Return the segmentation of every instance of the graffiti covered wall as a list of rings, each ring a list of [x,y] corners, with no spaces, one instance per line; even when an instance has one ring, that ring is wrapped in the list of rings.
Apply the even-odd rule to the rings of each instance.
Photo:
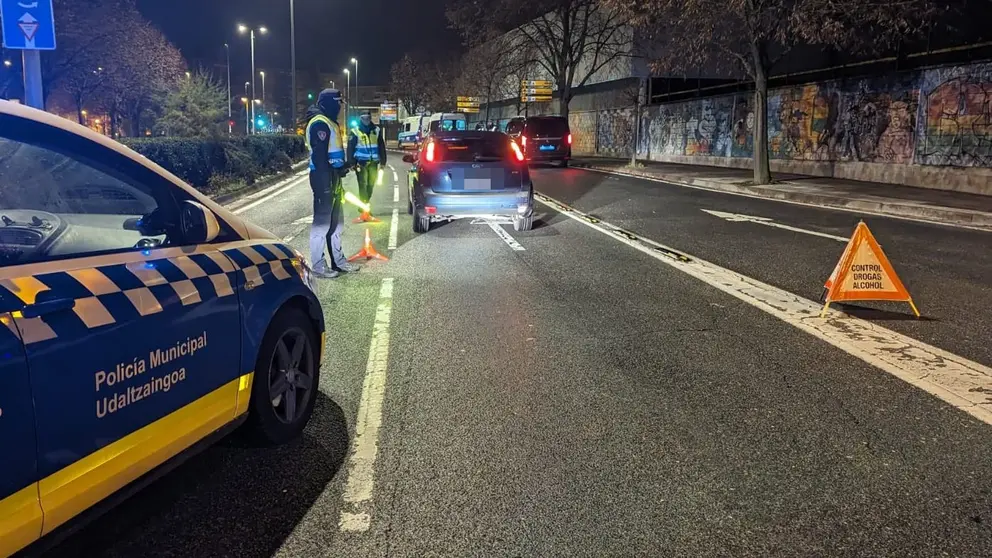
[[[992,63],[931,69],[877,77],[831,81],[770,90],[768,122],[770,158],[778,161],[860,163],[975,168],[992,168]],[[637,148],[640,158],[662,160],[697,158],[700,164],[722,164],[717,158],[750,158],[753,154],[754,118],[751,93],[744,93],[648,107],[643,110]],[[574,147],[577,153],[629,156],[633,141],[633,117],[630,108],[571,114],[572,131],[582,142]]]

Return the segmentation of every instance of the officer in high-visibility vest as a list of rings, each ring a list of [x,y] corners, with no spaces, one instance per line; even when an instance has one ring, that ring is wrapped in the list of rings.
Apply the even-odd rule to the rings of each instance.
[[[343,227],[343,195],[342,178],[346,175],[351,164],[345,160],[345,153],[341,140],[341,129],[338,123],[341,104],[341,93],[335,89],[325,89],[320,93],[316,104],[311,106],[306,113],[308,122],[305,134],[306,144],[310,153],[309,178],[314,198],[313,219],[310,236],[310,251],[315,275],[324,278],[335,278],[341,272],[357,272],[359,267],[348,262],[342,249],[341,238]],[[326,261],[325,250],[329,251],[330,262]]]
[[[361,113],[359,122],[351,128],[348,143],[348,159],[356,164],[359,189],[359,197],[363,203],[369,204],[380,172],[380,166],[386,166],[386,152],[384,139],[381,128],[372,122],[370,111],[366,110]],[[360,218],[366,221],[371,220],[371,211],[364,211]]]

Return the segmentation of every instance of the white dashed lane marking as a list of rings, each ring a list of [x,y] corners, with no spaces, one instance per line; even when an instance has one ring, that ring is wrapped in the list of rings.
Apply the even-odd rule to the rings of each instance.
[[[339,518],[339,530],[349,532],[363,532],[369,529],[371,522],[370,504],[374,487],[374,467],[377,455],[379,433],[382,425],[383,405],[389,350],[389,335],[394,279],[384,278],[381,284],[378,305],[376,311],[369,351],[366,373],[357,417],[355,435],[352,442],[343,497],[344,505]]]
[[[398,241],[398,224],[399,214],[398,209],[394,208],[392,212],[388,242],[388,249],[396,249]]]
[[[488,221],[487,224],[510,248],[516,251],[523,251],[526,249],[515,239],[499,224],[493,221]]]

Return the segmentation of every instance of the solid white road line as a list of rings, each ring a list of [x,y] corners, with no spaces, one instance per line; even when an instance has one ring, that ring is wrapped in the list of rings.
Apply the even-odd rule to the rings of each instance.
[[[396,249],[398,240],[398,227],[399,211],[395,207],[392,212],[388,242],[388,249]]]
[[[381,285],[369,351],[367,367],[356,423],[355,437],[352,442],[343,497],[345,505],[340,514],[339,527],[340,531],[361,532],[368,530],[371,522],[371,516],[367,509],[373,494],[374,480],[374,466],[377,455],[379,433],[381,427],[389,348],[389,332],[394,282],[394,278],[383,278]]]
[[[243,213],[261,204],[266,202],[275,197],[280,195],[306,181],[307,173],[302,173],[297,175],[286,183],[277,184],[253,195],[261,197],[245,205],[233,210],[232,213],[237,214]]]
[[[800,228],[774,222],[771,218],[746,215],[723,212],[712,210],[702,209],[702,211],[725,220],[732,222],[750,222],[772,227],[835,240],[842,242],[847,242],[851,239],[838,236]]]
[[[487,221],[488,226],[508,245],[515,251],[523,251],[526,249],[518,242],[505,230],[497,223],[492,221]]]
[[[535,195],[535,199],[571,218],[628,245],[772,315],[870,364],[935,396],[955,407],[988,424],[992,423],[992,369],[870,322],[831,310],[826,319],[818,317],[822,305],[647,239],[583,213],[543,195]]]
[[[823,210],[837,211],[895,219],[985,232],[992,232],[987,228],[938,221],[920,218],[896,215],[868,210],[820,205],[790,200],[778,199],[740,192],[734,192],[702,186],[673,182],[653,177],[642,176],[628,173],[581,167],[571,167],[582,170],[604,174],[614,177],[621,176],[682,187],[730,195],[788,204],[810,207]]]
[[[398,183],[394,185],[393,194],[393,202],[398,204],[399,200],[399,187]]]

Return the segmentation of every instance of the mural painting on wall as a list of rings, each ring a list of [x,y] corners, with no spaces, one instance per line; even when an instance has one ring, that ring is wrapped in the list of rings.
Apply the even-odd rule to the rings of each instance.
[[[596,135],[598,131],[596,127],[597,115],[595,111],[582,112],[574,111],[569,113],[569,127],[573,137],[572,150],[574,154],[592,154],[596,153]]]
[[[883,162],[906,164],[912,162],[918,94],[911,75],[899,78],[876,78],[845,82],[828,82],[772,91],[769,100],[769,149],[771,158],[802,160]]]
[[[631,151],[633,135],[632,109],[613,109],[600,112],[597,127],[598,147],[599,153],[618,156],[629,156]]]
[[[719,97],[647,108],[642,115],[642,133],[639,143],[639,153],[649,157],[656,155],[728,156],[750,157],[752,146],[753,115],[745,97]]]
[[[927,70],[922,73],[918,118],[921,123],[916,140],[917,163],[927,165],[992,167],[992,64],[981,64],[967,67],[942,68]]]

